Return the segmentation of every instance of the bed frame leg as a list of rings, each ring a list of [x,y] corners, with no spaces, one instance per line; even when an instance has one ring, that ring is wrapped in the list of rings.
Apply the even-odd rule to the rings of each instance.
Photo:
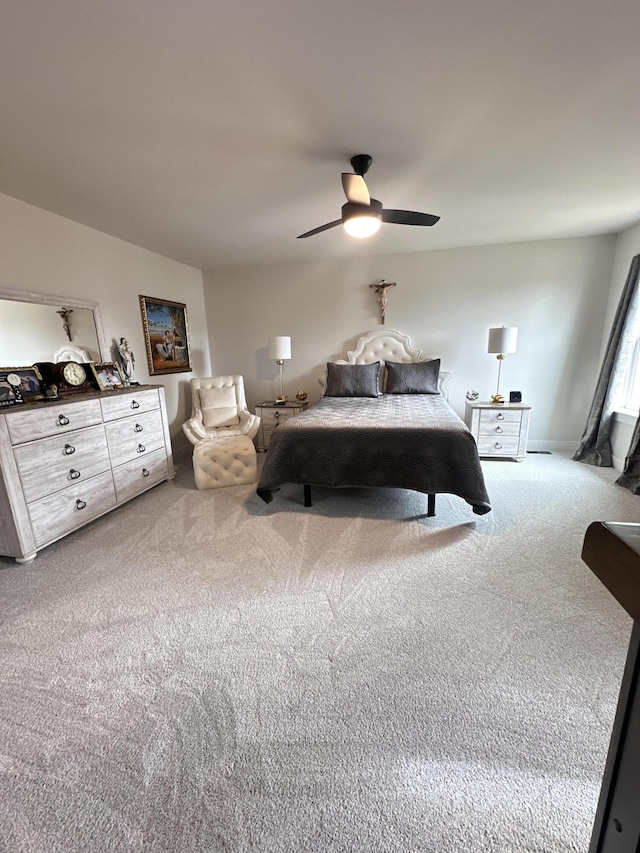
[[[310,485],[303,485],[304,495],[304,507],[312,507],[311,494],[311,489]]]
[[[435,517],[435,509],[436,495],[429,493],[427,496],[427,517]]]

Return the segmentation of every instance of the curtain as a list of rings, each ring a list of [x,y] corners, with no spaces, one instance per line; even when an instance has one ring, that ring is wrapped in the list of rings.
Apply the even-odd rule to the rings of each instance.
[[[638,281],[640,270],[640,254],[633,258],[614,321],[583,436],[573,459],[597,466],[612,467],[613,463],[611,443],[610,439],[615,406],[620,404],[621,391],[634,342],[633,334],[640,312],[638,289]],[[637,455],[639,441],[637,425],[634,436]],[[640,461],[636,461],[636,465],[640,470]]]
[[[626,458],[624,468],[622,473],[616,482],[632,491],[636,495],[640,495],[640,416],[636,423],[628,454]]]

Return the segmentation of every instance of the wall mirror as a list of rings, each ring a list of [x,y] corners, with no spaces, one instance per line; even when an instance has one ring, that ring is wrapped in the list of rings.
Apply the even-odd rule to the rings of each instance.
[[[77,298],[10,290],[0,288],[0,366],[27,366],[39,361],[55,361],[55,354],[67,346],[79,347],[87,351],[91,359],[99,362],[109,359],[109,352],[104,335],[98,303]],[[71,335],[71,342],[65,328],[66,321]]]

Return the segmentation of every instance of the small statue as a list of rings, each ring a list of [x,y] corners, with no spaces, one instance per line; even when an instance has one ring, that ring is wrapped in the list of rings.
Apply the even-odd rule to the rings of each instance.
[[[117,347],[121,364],[123,374],[127,385],[130,385],[135,365],[135,357],[125,337],[121,337]]]
[[[476,401],[479,397],[479,392],[474,390],[470,390],[466,392],[466,399],[471,402]]]
[[[297,400],[301,402],[305,402],[307,400],[308,396],[307,392],[303,390],[299,390],[295,395]]]

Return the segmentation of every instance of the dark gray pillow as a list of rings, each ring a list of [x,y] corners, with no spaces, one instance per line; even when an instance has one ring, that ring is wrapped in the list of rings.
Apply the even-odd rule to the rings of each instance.
[[[439,394],[438,383],[440,367],[440,358],[424,362],[412,363],[402,363],[386,362],[387,374],[386,392],[393,394]]]
[[[324,396],[343,397],[380,397],[379,385],[380,361],[371,364],[361,365],[344,365],[333,363],[327,363],[327,387]]]

